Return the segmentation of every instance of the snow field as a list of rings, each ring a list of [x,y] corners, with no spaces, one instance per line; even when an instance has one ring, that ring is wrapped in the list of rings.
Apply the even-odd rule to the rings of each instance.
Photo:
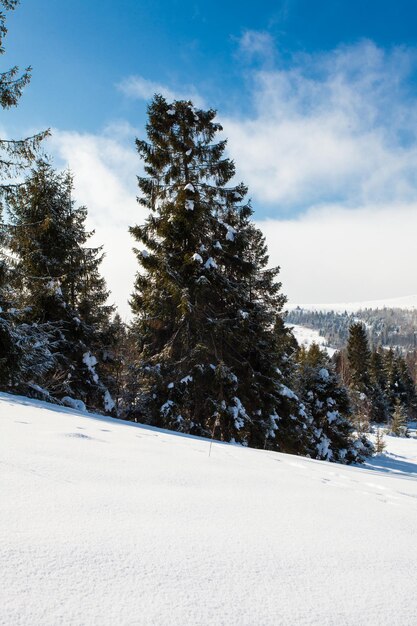
[[[210,441],[110,419],[0,393],[0,551],[2,582],[0,589],[0,623],[8,626],[91,625],[293,625],[416,625],[415,581],[417,574],[417,439],[387,438],[388,454],[370,461],[365,467],[350,467],[214,442],[209,456]]]

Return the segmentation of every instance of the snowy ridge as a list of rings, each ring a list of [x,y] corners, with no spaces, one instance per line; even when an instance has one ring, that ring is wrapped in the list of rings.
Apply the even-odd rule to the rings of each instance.
[[[308,348],[314,343],[318,345],[326,351],[330,357],[333,356],[336,351],[336,349],[327,345],[327,341],[317,330],[309,328],[308,327],[296,324],[289,323],[285,325],[291,329],[292,329],[293,334],[299,346],[303,346],[306,348]]]
[[[0,464],[1,468],[0,547],[2,582],[0,589],[0,623],[5,626],[108,625],[258,625],[385,625],[410,626],[417,623],[417,605],[415,599],[417,523],[417,440],[387,438],[389,454],[373,459],[366,467],[347,467],[308,459],[214,442],[210,450],[210,441],[92,415],[23,398],[0,394]]]
[[[348,302],[312,304],[293,304],[289,303],[285,306],[287,310],[292,310],[299,308],[310,311],[327,312],[325,311],[344,312],[355,312],[360,310],[369,309],[398,308],[400,309],[413,310],[417,309],[417,295],[411,295],[395,298],[369,301],[355,302]]]

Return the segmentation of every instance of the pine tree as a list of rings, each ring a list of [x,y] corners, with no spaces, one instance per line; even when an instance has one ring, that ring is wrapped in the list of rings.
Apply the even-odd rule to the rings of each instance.
[[[54,360],[53,374],[49,373],[47,382],[43,379],[42,372],[33,371],[32,376],[39,379],[54,396],[76,397],[92,407],[99,409],[112,405],[107,390],[99,376],[99,352],[103,347],[103,334],[107,329],[113,308],[105,304],[108,295],[104,281],[99,272],[102,253],[100,248],[89,248],[85,245],[92,233],[86,232],[85,223],[87,212],[84,206],[76,208],[71,196],[73,183],[70,172],[56,173],[47,162],[40,161],[9,202],[10,220],[15,229],[9,241],[10,252],[16,257],[15,272],[19,278],[21,298],[20,307],[25,310],[27,324],[47,327],[49,334],[49,348]]]
[[[137,149],[145,164],[145,176],[139,178],[140,203],[151,212],[144,225],[131,228],[132,235],[145,249],[135,251],[142,269],[137,276],[132,302],[136,331],[141,343],[138,382],[142,395],[138,418],[160,426],[240,442],[248,445],[277,447],[293,452],[305,449],[305,416],[296,395],[287,387],[281,367],[286,359],[284,348],[286,334],[275,323],[285,301],[275,280],[278,270],[266,270],[267,257],[264,239],[250,221],[252,209],[244,200],[247,190],[243,184],[227,186],[235,174],[234,162],[224,157],[226,141],[215,142],[216,134],[223,129],[214,120],[216,112],[196,109],[191,102],[179,101],[170,104],[161,96],[155,96],[148,109],[147,141],[136,140]]]
[[[313,420],[311,427],[313,432],[315,444],[310,456],[315,458],[346,463],[361,461],[372,452],[372,446],[365,436],[355,436],[353,426],[350,420],[352,412],[347,389],[342,385],[327,354],[317,344],[313,343],[308,350],[303,345],[299,351],[297,357],[298,366],[295,373],[294,387],[298,394],[305,404],[306,410]]]

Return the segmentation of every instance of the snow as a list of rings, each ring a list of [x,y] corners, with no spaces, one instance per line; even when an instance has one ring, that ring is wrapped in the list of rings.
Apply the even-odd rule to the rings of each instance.
[[[96,383],[100,380],[99,379],[98,375],[94,369],[97,364],[97,360],[95,356],[93,355],[89,352],[89,351],[83,354],[83,361],[90,373],[94,382]]]
[[[226,229],[226,240],[230,241],[234,241],[237,231],[230,225],[224,222],[220,222]]]
[[[330,357],[336,352],[336,349],[327,345],[326,346],[327,341],[317,330],[305,327],[301,325],[287,323],[286,326],[291,328],[297,342],[300,346],[304,345],[307,349],[314,343],[318,344],[319,346],[327,352]]]
[[[215,261],[212,257],[209,257],[204,265],[205,268],[208,269],[216,269],[217,267],[217,265]]]
[[[61,401],[65,407],[66,406],[74,409],[78,411],[86,411],[86,407],[84,402],[82,400],[78,399],[71,398],[70,396],[66,396],[61,399]]]
[[[408,310],[417,310],[417,294],[413,295],[394,298],[356,302],[345,302],[313,304],[289,304],[285,306],[289,311],[298,308],[308,311],[327,312],[325,311],[344,312],[356,312],[360,310],[370,309],[374,310],[388,308],[396,308]]]
[[[110,413],[115,407],[116,406],[114,401],[109,391],[107,389],[104,394],[103,401],[103,405],[104,411]]]
[[[194,209],[194,201],[192,200],[187,199],[185,202],[185,209],[188,211],[193,211]]]
[[[184,186],[184,190],[191,191],[189,192],[194,192],[195,190],[194,186],[190,183],[189,183]]]
[[[329,371],[325,368],[321,368],[319,371],[319,376],[324,380],[328,380],[330,375],[329,376]]]
[[[196,253],[194,253],[192,257],[192,260],[196,262],[203,263],[203,260],[200,254]]]
[[[7,626],[45,626],[99,624],[103,626],[153,625],[188,626],[218,625],[309,626],[410,626],[417,623],[417,605],[415,600],[417,521],[417,439],[386,437],[388,453],[370,460],[364,467],[348,467],[310,459],[214,442],[209,456],[210,441],[191,437],[0,393],[0,490],[0,555],[3,579],[0,589],[0,624]]]
[[[279,391],[282,396],[287,397],[291,399],[297,400],[297,397],[295,393],[285,385],[281,383],[280,387],[280,391]]]

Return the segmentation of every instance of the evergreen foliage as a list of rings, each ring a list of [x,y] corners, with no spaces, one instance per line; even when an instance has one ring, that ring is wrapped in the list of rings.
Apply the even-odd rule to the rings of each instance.
[[[145,224],[131,228],[132,235],[145,248],[135,250],[142,270],[138,273],[131,303],[135,316],[135,328],[140,341],[140,358],[137,374],[142,396],[137,411],[138,417],[156,425],[260,447],[269,446],[292,452],[303,452],[308,447],[306,416],[296,396],[285,384],[285,370],[288,366],[287,344],[289,331],[277,322],[285,300],[276,281],[278,269],[266,269],[267,255],[264,239],[251,221],[252,209],[244,199],[247,192],[245,185],[229,185],[235,173],[234,163],[224,156],[226,140],[214,141],[222,127],[215,120],[215,111],[196,109],[191,102],[179,101],[170,104],[161,96],[155,96],[148,109],[147,141],[137,140],[137,149],[145,164],[145,176],[139,177],[140,203],[151,212]]]
[[[377,428],[376,430],[375,443],[375,453],[378,455],[383,454],[384,451],[386,447],[386,443],[385,441],[383,432],[381,428]]]
[[[369,382],[370,350],[367,335],[363,324],[358,322],[351,325],[349,332],[349,336],[347,346],[347,354],[350,372],[351,385],[358,391],[365,393],[369,390]]]
[[[407,420],[407,416],[405,411],[399,400],[397,400],[395,406],[390,426],[390,433],[397,436],[408,436]]]
[[[40,142],[49,134],[48,130],[24,139],[12,140],[0,139],[0,193],[11,193],[17,188],[13,178],[28,168],[37,156],[40,146]],[[18,66],[14,66],[8,70],[0,72],[0,108],[6,109],[16,106],[22,94],[24,88],[31,80],[31,68],[29,67],[20,75]],[[7,34],[6,19],[6,11],[14,10],[19,0],[0,0],[0,55],[4,54],[4,38]]]
[[[19,187],[14,178],[26,169],[33,161],[38,153],[41,141],[47,136],[49,131],[43,131],[25,139],[13,140],[0,139],[0,384],[13,387],[20,376],[20,372],[29,371],[32,365],[31,355],[33,355],[36,363],[39,342],[33,329],[20,323],[19,316],[15,314],[13,294],[10,284],[13,277],[13,273],[5,253],[9,232],[9,226],[4,221],[2,211],[4,199],[13,195]],[[19,68],[15,66],[0,73],[0,108],[5,109],[16,106],[24,88],[30,80],[31,69],[27,68],[23,73],[19,75]],[[19,0],[0,0],[0,55],[4,54],[4,39],[7,33],[6,20],[6,12],[15,8]]]
[[[312,425],[315,443],[311,456],[321,459],[345,463],[361,461],[372,452],[372,445],[363,436],[357,437],[350,419],[352,411],[347,389],[342,385],[326,352],[322,351],[318,345],[313,343],[308,350],[302,346],[298,352],[297,359],[298,364],[294,383],[296,391],[305,404],[306,410],[313,420]]]
[[[71,173],[56,173],[48,163],[40,160],[26,180],[9,200],[10,221],[13,228],[7,244],[13,257],[16,287],[19,293],[19,306],[25,323],[47,334],[45,361],[48,365],[48,377],[44,376],[46,365],[41,362],[33,369],[30,383],[33,388],[42,387],[55,397],[74,397],[97,409],[112,408],[108,390],[100,379],[100,355],[104,349],[104,335],[109,332],[110,318],[113,308],[106,305],[108,294],[104,281],[99,272],[102,255],[100,248],[90,248],[85,245],[92,234],[85,230],[86,211],[85,207],[76,207],[71,197],[73,184]]]

